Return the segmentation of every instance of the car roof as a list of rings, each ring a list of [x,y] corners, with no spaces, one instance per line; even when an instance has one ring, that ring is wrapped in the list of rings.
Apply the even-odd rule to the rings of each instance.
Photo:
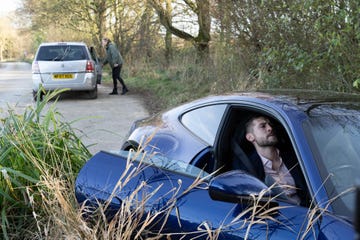
[[[266,90],[249,91],[245,91],[231,92],[220,95],[212,95],[192,101],[187,104],[182,105],[182,108],[186,108],[186,106],[190,106],[206,104],[210,102],[216,103],[217,102],[235,102],[245,100],[253,101],[264,100],[269,102],[278,103],[282,104],[286,102],[290,104],[296,105],[300,109],[306,111],[311,108],[315,106],[330,104],[355,104],[360,105],[360,94],[352,93],[345,93],[330,91],[302,90],[304,89],[264,89]]]
[[[47,42],[45,43],[41,43],[40,46],[47,46],[62,45],[80,45],[85,46],[87,45],[83,42]]]
[[[307,90],[307,89],[269,89],[265,90],[260,90],[258,91],[270,95],[276,98],[284,98],[297,104],[302,104],[318,102],[355,102],[360,100],[360,94],[352,93],[348,93],[332,91]]]
[[[234,104],[244,102],[261,104],[267,102],[278,106],[281,108],[286,104],[289,106],[293,106],[303,112],[309,112],[313,109],[325,105],[338,105],[351,106],[351,108],[360,110],[360,94],[350,93],[343,93],[331,91],[303,90],[305,89],[263,89],[265,90],[249,91],[240,91],[232,92],[216,95],[211,95],[181,104],[175,107],[169,107],[169,108],[159,112],[155,115],[169,114],[175,116],[183,113],[195,108],[212,104],[220,104],[225,103]]]

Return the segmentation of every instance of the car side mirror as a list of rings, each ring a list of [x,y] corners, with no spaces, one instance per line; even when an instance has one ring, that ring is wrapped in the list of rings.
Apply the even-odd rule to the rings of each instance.
[[[238,170],[234,170],[232,171],[226,172],[215,177],[210,181],[209,186],[209,194],[212,199],[222,201],[235,203],[250,204],[256,201],[262,206],[268,205],[270,207],[275,207],[279,205],[271,198],[271,190],[261,181],[257,178],[242,171]]]

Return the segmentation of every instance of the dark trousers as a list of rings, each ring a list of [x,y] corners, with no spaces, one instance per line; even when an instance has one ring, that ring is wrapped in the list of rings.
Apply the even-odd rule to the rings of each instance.
[[[117,80],[119,80],[120,84],[121,84],[123,89],[127,89],[126,85],[125,85],[124,81],[121,77],[121,75],[120,77],[122,65],[120,65],[118,66],[113,68],[112,71],[113,84],[114,90],[117,90]]]

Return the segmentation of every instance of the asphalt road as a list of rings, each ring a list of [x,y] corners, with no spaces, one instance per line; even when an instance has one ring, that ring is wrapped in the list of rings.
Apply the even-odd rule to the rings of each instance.
[[[86,95],[78,94],[64,94],[58,102],[50,101],[47,107],[54,106],[61,115],[60,120],[70,123],[71,125],[83,142],[93,154],[101,150],[116,150],[120,148],[122,143],[125,139],[132,122],[137,119],[147,117],[149,114],[145,108],[140,96],[132,94],[131,91],[125,95],[109,95],[111,88],[107,86],[98,85],[98,98],[93,100],[86,98]],[[33,107],[35,103],[32,99],[31,65],[27,63],[0,63],[0,118],[5,116],[10,109],[20,114],[28,107]]]

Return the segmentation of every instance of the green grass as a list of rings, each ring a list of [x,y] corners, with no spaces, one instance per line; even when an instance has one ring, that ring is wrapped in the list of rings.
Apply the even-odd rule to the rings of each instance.
[[[43,225],[50,220],[42,217],[49,214],[47,206],[44,206],[44,195],[47,201],[53,201],[57,197],[53,190],[52,182],[62,183],[64,188],[72,190],[75,177],[82,165],[91,155],[88,150],[74,133],[70,125],[59,121],[59,114],[55,108],[55,103],[45,112],[45,107],[49,99],[54,98],[57,93],[52,93],[51,95],[47,95],[43,102],[37,102],[35,108],[27,108],[23,114],[17,114],[12,109],[8,109],[7,116],[1,119],[0,140],[0,195],[1,217],[1,239],[22,239],[30,233],[29,238],[35,237],[31,234],[37,235],[35,229],[42,233]],[[71,205],[75,206],[74,197],[67,199],[72,201]]]

